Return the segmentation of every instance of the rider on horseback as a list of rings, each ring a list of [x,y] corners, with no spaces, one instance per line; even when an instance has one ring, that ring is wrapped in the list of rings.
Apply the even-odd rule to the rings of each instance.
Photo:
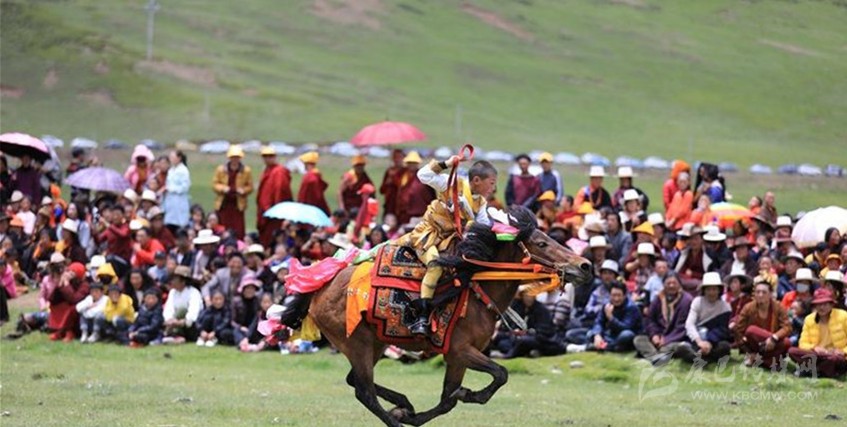
[[[412,333],[418,335],[427,335],[429,328],[429,319],[432,308],[431,300],[444,269],[436,262],[440,253],[447,250],[458,235],[454,214],[454,198],[458,200],[460,222],[466,227],[475,221],[490,226],[490,222],[487,212],[487,199],[496,191],[497,169],[488,161],[477,161],[470,167],[467,180],[458,178],[456,195],[453,194],[454,189],[450,187],[448,176],[441,172],[457,165],[462,158],[453,155],[445,162],[432,161],[417,172],[417,176],[421,182],[430,186],[436,190],[437,198],[431,202],[420,223],[409,233],[399,238],[398,243],[415,249],[420,260],[428,267],[422,281],[420,298],[412,301],[411,307],[417,315],[417,320],[409,327]]]

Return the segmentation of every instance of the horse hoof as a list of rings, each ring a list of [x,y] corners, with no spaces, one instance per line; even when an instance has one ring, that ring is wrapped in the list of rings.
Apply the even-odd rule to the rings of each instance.
[[[413,416],[414,416],[414,411],[411,411],[407,408],[398,406],[393,408],[388,413],[396,420],[403,422],[403,420],[407,420]]]
[[[450,398],[454,398],[460,401],[464,402],[470,390],[464,387],[461,387],[457,389],[450,395]]]

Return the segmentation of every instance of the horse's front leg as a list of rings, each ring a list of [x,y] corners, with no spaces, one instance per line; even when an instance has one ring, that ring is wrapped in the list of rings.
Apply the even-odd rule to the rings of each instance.
[[[468,369],[487,373],[492,376],[493,380],[490,384],[481,390],[477,391],[472,391],[466,388],[462,387],[455,390],[454,395],[458,400],[467,403],[474,403],[483,404],[487,403],[500,387],[502,387],[508,380],[508,373],[507,369],[493,361],[475,348],[472,348],[462,356]]]
[[[456,391],[462,389],[461,385],[466,371],[466,366],[459,361],[451,361],[447,357],[446,370],[441,398],[440,402],[433,408],[427,411],[418,414],[402,416],[398,418],[401,423],[417,426],[422,425],[433,419],[450,411],[455,407],[458,401],[454,395]]]

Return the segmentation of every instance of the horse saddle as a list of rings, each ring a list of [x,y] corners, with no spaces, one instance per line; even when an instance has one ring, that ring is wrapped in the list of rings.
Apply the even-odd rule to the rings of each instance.
[[[375,258],[376,274],[377,277],[383,277],[418,281],[422,280],[426,272],[426,266],[420,261],[415,250],[411,247],[392,244],[387,244],[380,248]]]

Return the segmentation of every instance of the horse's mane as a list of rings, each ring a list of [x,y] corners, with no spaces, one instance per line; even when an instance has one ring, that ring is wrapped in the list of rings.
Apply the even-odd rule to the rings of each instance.
[[[464,262],[462,256],[475,260],[486,261],[493,261],[500,243],[491,227],[480,223],[474,223],[466,232],[465,236],[458,244],[454,255],[446,255],[439,258],[438,263],[446,267],[459,268],[464,271],[471,272],[480,271],[481,267]],[[521,241],[527,238],[535,231],[537,224],[535,216],[530,210],[519,206],[513,206],[508,213],[510,217],[511,225],[518,229],[517,241]]]

